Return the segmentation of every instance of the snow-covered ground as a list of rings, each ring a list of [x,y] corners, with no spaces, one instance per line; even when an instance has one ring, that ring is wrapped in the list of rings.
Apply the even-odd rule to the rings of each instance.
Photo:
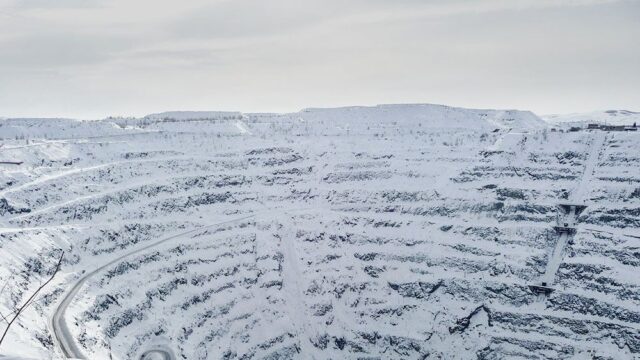
[[[6,316],[46,279],[62,250],[66,253],[61,271],[11,328],[0,354],[45,358],[63,355],[50,318],[60,309],[72,342],[87,359],[136,359],[157,345],[184,359],[411,359],[418,358],[473,359],[525,358],[542,359],[638,358],[640,351],[640,162],[638,133],[573,132],[551,131],[545,122],[530,112],[462,109],[436,105],[385,105],[368,108],[308,109],[294,114],[249,114],[210,112],[157,114],[143,118],[96,121],[11,119],[0,121],[0,161],[24,161],[22,165],[0,165],[0,282],[7,285],[0,295],[0,313]],[[558,219],[558,203],[583,203],[589,207],[576,220],[577,233],[561,243],[553,227]],[[546,275],[553,276],[554,293],[540,300],[527,285],[538,284]]]
[[[599,111],[588,113],[560,114],[546,115],[542,118],[553,125],[563,125],[584,126],[589,123],[605,124],[612,125],[632,125],[635,123],[640,125],[640,113],[626,110],[608,110],[604,111]]]

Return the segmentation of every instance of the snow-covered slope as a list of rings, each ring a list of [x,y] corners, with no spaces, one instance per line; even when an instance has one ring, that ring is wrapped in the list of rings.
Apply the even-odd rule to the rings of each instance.
[[[584,126],[589,123],[593,123],[615,125],[631,125],[635,123],[640,124],[640,113],[626,110],[607,110],[588,113],[580,113],[561,115],[556,114],[543,116],[542,118],[549,123],[561,125],[563,124]]]
[[[459,359],[551,359],[596,358],[635,359],[640,353],[640,282],[637,276],[640,244],[640,164],[637,133],[552,132],[529,112],[461,109],[431,105],[387,105],[370,108],[311,109],[292,114],[243,114],[207,120],[132,119],[117,121],[119,134],[94,135],[104,125],[89,122],[91,138],[71,137],[64,123],[46,139],[38,136],[3,142],[1,158],[24,161],[22,165],[0,165],[0,281],[8,284],[0,296],[0,313],[7,314],[48,276],[61,251],[66,251],[62,270],[27,309],[0,349],[5,354],[33,357],[60,354],[60,336],[72,342],[86,359],[136,359],[157,345],[187,359],[403,359],[426,358]],[[589,206],[576,220],[577,233],[557,251],[559,237],[553,227],[561,217],[557,204],[571,202]],[[554,291],[549,297],[534,294],[528,285],[537,284],[550,272]],[[61,313],[68,334],[48,319]]]
[[[440,105],[422,104],[413,104],[409,105],[381,105],[373,107],[353,107],[322,109],[307,109],[295,114],[288,115],[313,123],[322,121],[333,123],[337,126],[354,127],[364,124],[371,126],[385,126],[390,127],[395,125],[431,128],[465,128],[469,129],[502,128],[533,129],[540,129],[546,126],[544,122],[531,112],[514,110],[482,110],[457,108]]]
[[[194,120],[208,120],[225,119],[234,118],[240,116],[240,113],[236,112],[208,111],[170,111],[159,113],[146,115],[144,119],[153,120],[171,120],[175,121]]]
[[[75,138],[87,140],[97,136],[116,136],[123,133],[122,127],[115,123],[110,121],[82,121],[70,119],[48,118],[17,118],[0,120],[0,140],[17,139],[24,139],[28,138],[35,139],[62,139]]]

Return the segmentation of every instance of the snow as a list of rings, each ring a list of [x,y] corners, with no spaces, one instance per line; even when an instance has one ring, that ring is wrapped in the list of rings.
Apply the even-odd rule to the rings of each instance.
[[[512,128],[529,130],[534,129],[541,129],[547,125],[532,112],[512,110],[484,110],[455,108],[441,105],[421,104],[411,105],[380,105],[373,107],[353,107],[322,109],[313,108],[304,110],[292,116],[313,123],[321,120],[353,127],[361,123],[368,123],[383,127],[411,125],[419,125],[430,128],[465,128],[469,129],[486,128]]]
[[[45,278],[59,248],[66,251],[62,271],[25,312],[0,349],[3,354],[42,359],[61,354],[48,320],[64,302],[67,336],[86,358],[136,359],[149,350],[162,349],[188,359],[226,358],[439,358],[456,359],[537,357],[542,358],[578,358],[592,355],[620,359],[636,359],[640,351],[640,284],[637,278],[639,237],[640,173],[637,133],[573,132],[550,131],[546,123],[528,111],[463,109],[437,105],[416,104],[305,110],[289,114],[246,114],[222,112],[169,112],[144,117],[98,121],[52,120],[2,120],[0,158],[24,161],[22,166],[0,166],[0,209],[0,281],[10,284],[0,298],[0,312],[6,314]],[[554,233],[559,202],[588,203],[588,209],[577,218],[573,245]],[[546,272],[557,291],[539,300],[527,287],[540,281]]]
[[[241,114],[237,112],[208,111],[169,111],[167,112],[158,113],[154,114],[150,114],[144,117],[145,119],[152,120],[174,120],[178,121],[191,120],[205,120],[224,119],[228,118],[237,117]]]
[[[634,123],[640,123],[640,112],[636,112],[625,110],[607,110],[605,111],[597,111],[588,113],[556,114],[541,116],[544,120],[552,124],[563,125],[568,125],[583,126],[589,123],[593,123],[613,125],[631,125]]]

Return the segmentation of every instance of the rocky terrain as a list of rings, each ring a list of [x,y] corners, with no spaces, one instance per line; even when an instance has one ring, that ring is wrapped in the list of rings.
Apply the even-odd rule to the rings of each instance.
[[[178,359],[635,359],[640,357],[640,161],[638,132],[551,131],[545,122],[530,112],[462,109],[431,105],[391,105],[369,108],[311,109],[292,114],[182,113],[155,114],[144,119],[111,119],[95,122],[55,119],[8,119],[0,122],[0,160],[23,163],[0,165],[0,313],[6,316],[48,277],[63,250],[62,270],[28,307],[0,347],[4,354],[46,358],[67,355],[51,318],[73,285],[81,282],[63,317],[75,347],[88,359],[135,359],[156,346],[169,347]],[[556,252],[560,204],[577,203],[588,206],[575,220],[575,234]],[[539,284],[556,255],[559,260],[550,295],[537,295],[528,285]]]

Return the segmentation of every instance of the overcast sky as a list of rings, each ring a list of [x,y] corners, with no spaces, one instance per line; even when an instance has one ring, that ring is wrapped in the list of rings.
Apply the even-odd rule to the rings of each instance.
[[[0,116],[49,116],[87,118],[101,118],[111,115],[140,115],[167,110],[297,111],[302,108],[387,103],[435,103],[465,107],[530,109],[540,114],[615,109],[640,110],[640,0],[232,0],[0,0]]]

